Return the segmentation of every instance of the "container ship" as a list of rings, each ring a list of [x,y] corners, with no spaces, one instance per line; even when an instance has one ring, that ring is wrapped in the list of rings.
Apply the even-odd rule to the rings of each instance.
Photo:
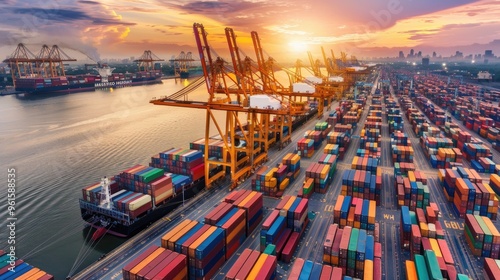
[[[109,178],[104,178],[98,183],[89,186],[82,189],[82,197],[79,201],[82,219],[97,230],[93,235],[94,240],[107,233],[122,237],[131,236],[165,215],[182,203],[184,199],[189,199],[201,191],[205,187],[203,154],[201,151],[185,149],[177,149],[173,148],[153,156],[150,166],[138,165],[123,171],[116,176]],[[221,169],[214,168],[212,172],[220,171]]]
[[[15,78],[15,91],[38,94],[47,93],[69,93],[89,91],[93,91],[97,89],[114,88],[162,83],[161,79],[162,75],[160,70],[141,71],[134,73],[111,73],[115,69],[105,65],[94,69],[100,74],[91,74],[68,76],[61,76],[49,78],[23,77],[19,77]]]

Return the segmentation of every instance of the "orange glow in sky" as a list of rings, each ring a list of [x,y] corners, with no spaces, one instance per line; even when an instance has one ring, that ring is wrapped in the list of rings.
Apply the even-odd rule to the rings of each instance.
[[[500,53],[500,22],[498,18],[500,11],[500,1],[486,0],[422,0],[418,1],[404,0],[359,0],[342,2],[319,0],[302,1],[294,0],[246,0],[222,1],[166,0],[156,1],[134,0],[114,1],[72,0],[62,1],[50,0],[46,3],[31,0],[23,1],[9,0],[0,3],[0,25],[1,55],[5,57],[13,52],[17,43],[24,42],[35,53],[42,44],[57,44],[64,48],[75,49],[91,57],[106,58],[126,58],[140,56],[147,48],[166,60],[182,51],[197,53],[192,28],[194,21],[204,24],[211,46],[222,54],[228,48],[223,29],[230,26],[236,31],[240,48],[253,57],[253,49],[250,32],[257,31],[266,52],[279,61],[293,61],[306,58],[308,50],[319,58],[321,45],[327,50],[341,51],[361,57],[394,56],[402,49],[406,54],[409,48],[421,49],[425,53],[435,50],[445,56],[452,54],[458,48],[463,48],[465,53],[482,53],[486,49],[493,49],[494,53]]]

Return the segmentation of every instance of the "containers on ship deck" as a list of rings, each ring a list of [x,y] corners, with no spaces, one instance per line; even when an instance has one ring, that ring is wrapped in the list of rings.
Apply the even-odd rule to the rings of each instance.
[[[11,257],[8,253],[0,249],[0,279],[18,279],[22,280],[27,279],[36,279],[53,280],[54,278],[52,275],[31,265],[30,265],[22,260],[15,257]]]

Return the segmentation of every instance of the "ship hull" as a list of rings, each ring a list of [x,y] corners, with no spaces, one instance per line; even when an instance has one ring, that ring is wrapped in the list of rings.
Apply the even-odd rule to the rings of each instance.
[[[156,208],[149,211],[139,218],[127,225],[120,223],[111,223],[111,225],[107,227],[107,233],[120,237],[129,237],[139,232],[151,224],[160,219],[182,204],[183,199],[182,192],[173,197],[172,197]],[[90,226],[97,229],[105,226],[99,221],[102,216],[98,213],[80,206],[82,219]],[[204,189],[205,183],[203,178],[184,190],[184,198],[187,199],[191,198]],[[104,217],[110,219],[110,217]]]
[[[46,86],[37,88],[23,87],[15,87],[16,91],[21,92],[32,94],[38,94],[61,93],[68,93],[87,92],[102,89],[117,88],[133,86],[137,86],[155,84],[161,84],[162,82],[161,77],[155,77],[157,78],[143,79],[134,79],[122,80],[110,82],[93,82],[74,84],[51,86]]]

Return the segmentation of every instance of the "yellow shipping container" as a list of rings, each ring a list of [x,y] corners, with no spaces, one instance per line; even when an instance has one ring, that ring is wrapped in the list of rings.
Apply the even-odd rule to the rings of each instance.
[[[326,165],[325,165],[321,171],[320,173],[320,177],[321,179],[325,179],[327,176],[330,169],[330,166]]]
[[[438,243],[436,239],[432,238],[429,238],[429,239],[431,246],[432,249],[437,257],[442,257],[442,254]]]
[[[282,190],[284,190],[289,184],[289,180],[290,179],[286,178],[280,183],[279,189]]]
[[[422,222],[420,223],[419,224],[421,232],[422,236],[423,237],[428,237],[428,227],[427,223]]]
[[[161,241],[162,247],[167,248],[168,246],[168,240],[174,236],[179,231],[193,221],[189,219],[186,219],[181,222],[181,223],[171,230],[164,235],[161,239]]]
[[[413,261],[407,260],[406,261],[405,265],[406,269],[406,280],[418,280],[415,264]]]
[[[358,160],[359,157],[358,156],[354,156],[354,157],[351,164],[351,169],[356,169],[356,167]]]
[[[413,171],[408,171],[408,178],[410,182],[415,182],[416,180],[416,179],[415,175]]]
[[[373,224],[375,223],[376,211],[376,202],[374,200],[370,200],[369,203],[368,221],[369,224]]]
[[[372,280],[374,275],[373,271],[374,269],[373,261],[371,260],[366,259],[364,263],[364,268],[363,275],[364,275],[363,279],[366,280]]]

